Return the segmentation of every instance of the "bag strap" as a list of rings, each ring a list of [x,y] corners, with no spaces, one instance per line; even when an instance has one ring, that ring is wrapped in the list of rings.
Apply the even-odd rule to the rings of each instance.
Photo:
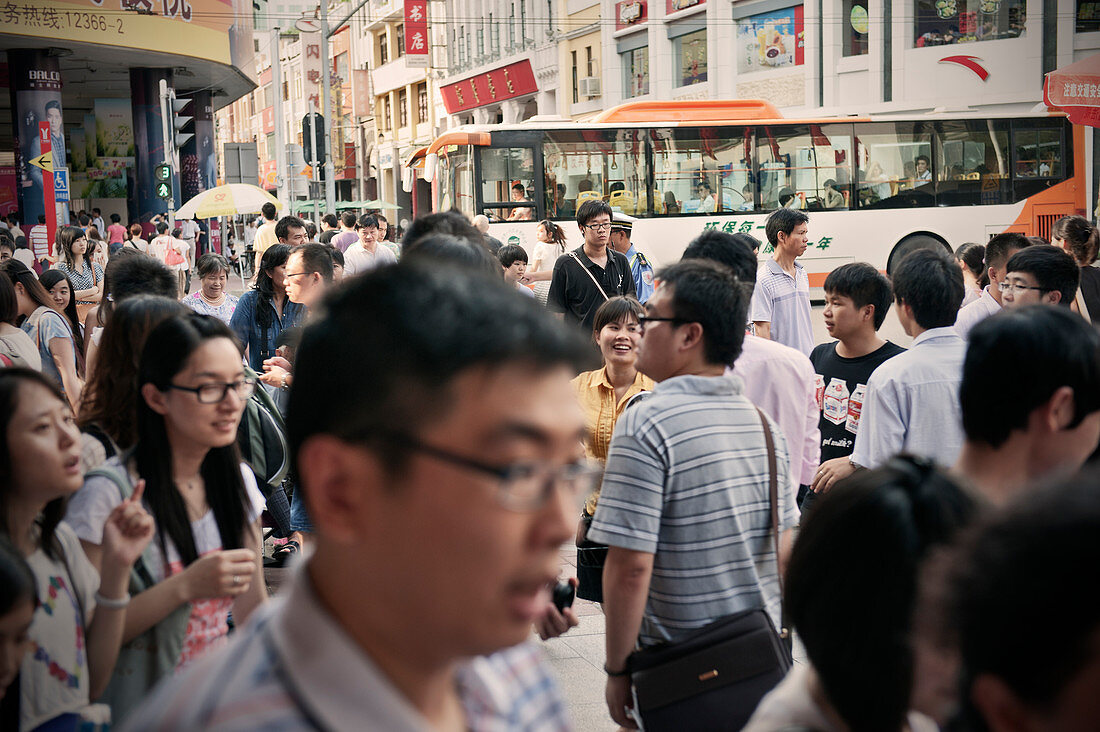
[[[582,262],[576,254],[577,253],[570,251],[572,252],[568,252],[568,256],[578,263],[582,269],[596,286],[598,290],[606,302],[610,299],[604,290],[602,286]]]
[[[112,466],[104,464],[99,467],[89,471],[85,475],[85,480],[92,477],[101,477],[107,479],[115,485],[123,501],[129,499],[133,491],[133,486],[128,475]],[[145,590],[157,584],[148,569],[148,564],[153,558],[151,552],[154,542],[150,542],[141,556],[135,561],[132,571],[145,586],[140,589]],[[122,456],[122,464],[125,465],[129,459],[129,452]]]
[[[1079,287],[1077,291],[1075,300],[1080,314],[1087,322],[1092,323],[1091,315],[1085,302],[1081,288]]]
[[[779,525],[778,486],[777,456],[773,437],[769,421],[760,407],[755,408],[762,422],[767,453],[769,480],[769,500],[770,528],[775,548],[777,568],[777,579],[780,590],[780,622],[779,635],[786,643],[790,642],[785,604],[783,600],[783,578],[779,563],[780,542]]]

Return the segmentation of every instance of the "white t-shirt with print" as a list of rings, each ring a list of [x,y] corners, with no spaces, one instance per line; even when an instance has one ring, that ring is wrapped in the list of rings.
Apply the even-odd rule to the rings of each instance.
[[[20,666],[20,730],[32,729],[61,714],[78,712],[89,705],[90,683],[85,634],[95,612],[95,595],[99,587],[100,577],[84,553],[76,534],[62,522],[54,532],[64,558],[51,559],[40,548],[26,559],[34,575],[40,603],[34,614],[29,634],[32,643]]]
[[[81,539],[96,544],[102,543],[102,530],[107,517],[121,501],[118,487],[107,478],[94,476],[86,480],[82,488],[70,500],[65,519]],[[193,660],[227,642],[228,628],[227,621],[233,602],[231,596],[193,601],[183,649],[177,670],[182,669]],[[205,515],[190,524],[199,557],[222,549],[221,538],[213,511],[209,510]],[[168,556],[166,562],[160,550],[159,530],[150,541],[155,559],[149,571],[157,582],[185,570],[180,554],[169,539],[166,543]],[[240,464],[243,480],[250,505],[246,514],[249,525],[256,520],[265,507],[265,499],[258,489],[254,475],[245,463]],[[117,456],[104,465],[117,470],[122,468]]]

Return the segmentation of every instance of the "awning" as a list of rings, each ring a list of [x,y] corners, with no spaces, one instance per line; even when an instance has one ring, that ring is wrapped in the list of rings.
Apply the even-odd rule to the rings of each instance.
[[[1100,127],[1100,53],[1046,74],[1044,85],[1044,102],[1050,107],[1062,109],[1072,123],[1096,127]]]

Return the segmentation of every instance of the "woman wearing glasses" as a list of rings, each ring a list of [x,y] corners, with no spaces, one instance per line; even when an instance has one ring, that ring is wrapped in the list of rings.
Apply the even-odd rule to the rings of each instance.
[[[239,345],[227,325],[212,317],[192,313],[173,317],[159,324],[150,334],[143,350],[138,374],[137,439],[135,446],[88,475],[83,488],[71,501],[65,521],[74,527],[93,565],[100,565],[102,529],[107,514],[143,480],[145,504],[156,522],[156,535],[131,578],[132,601],[127,614],[123,651],[104,699],[111,704],[116,724],[144,698],[159,679],[172,674],[227,640],[229,610],[239,625],[266,597],[262,575],[259,515],[265,504],[250,470],[241,461],[236,444],[238,424],[256,382],[244,374]]]

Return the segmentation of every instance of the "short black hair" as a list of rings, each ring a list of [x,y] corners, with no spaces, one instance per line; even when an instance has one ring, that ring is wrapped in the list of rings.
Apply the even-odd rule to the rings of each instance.
[[[1065,309],[1036,305],[1013,309],[1005,309],[979,323],[970,331],[959,394],[964,429],[967,439],[999,448],[1006,442],[1013,430],[1026,428],[1030,413],[1049,400],[1057,389],[1067,386],[1074,390],[1075,413],[1070,428],[1078,426],[1085,417],[1100,409],[1100,333],[1079,316]]]
[[[743,284],[751,286],[755,284],[758,265],[757,259],[753,252],[753,238],[746,234],[730,234],[719,230],[711,229],[703,232],[688,244],[683,253],[681,261],[694,259],[709,260],[728,267]]]
[[[850,298],[858,309],[869,305],[874,306],[873,324],[876,331],[882,326],[892,301],[892,289],[888,278],[871,265],[863,262],[853,262],[841,266],[835,269],[827,276],[823,288],[827,294]]]
[[[364,228],[378,228],[378,222],[376,216],[372,214],[364,214],[357,220],[357,227],[361,229]]]
[[[521,194],[526,195],[526,190],[522,183],[516,182],[510,187],[514,191],[519,191]]]
[[[930,165],[930,160],[928,156],[923,154],[919,154],[914,160],[914,162],[918,162],[923,160],[927,164],[925,165]]]
[[[0,235],[0,248],[7,249],[14,254],[16,247],[15,243],[11,236],[5,232],[4,234]]]
[[[287,426],[293,456],[311,436],[323,434],[376,446],[392,468],[400,468],[402,456],[387,435],[414,435],[446,413],[453,403],[452,385],[457,376],[475,367],[496,368],[509,363],[523,363],[536,372],[563,365],[578,370],[591,353],[590,346],[574,330],[556,321],[536,301],[482,275],[434,261],[403,260],[397,265],[372,270],[328,294],[321,316],[305,329],[295,364],[296,382],[290,396]],[[354,376],[334,377],[333,364],[356,364]],[[350,388],[353,383],[371,383],[370,390]]]
[[[345,266],[345,259],[344,252],[336,248],[330,248],[329,252],[332,258],[334,265],[338,265],[343,269]]]
[[[337,217],[333,214],[325,214],[322,218],[322,222],[327,225],[334,228],[338,225]]]
[[[991,237],[985,248],[985,267],[1000,267],[1004,265],[1013,253],[1033,245],[1029,238],[1016,232],[1006,232]]]
[[[645,310],[639,301],[631,296],[614,296],[605,301],[596,311],[593,323],[593,335],[596,339],[601,331],[606,325],[632,319],[636,322],[645,315]]]
[[[285,243],[289,236],[291,228],[299,228],[306,229],[306,223],[301,219],[293,215],[289,215],[281,218],[275,225],[275,233],[276,237],[281,243]]]
[[[576,217],[577,223],[581,226],[586,226],[590,220],[602,214],[606,214],[610,219],[613,218],[613,211],[609,204],[600,199],[587,199],[577,208]]]
[[[229,263],[224,256],[213,252],[209,252],[200,256],[195,267],[196,273],[200,279],[223,272],[228,276],[231,270]]]
[[[156,224],[156,230],[158,234],[162,235],[168,232],[169,227],[167,223],[163,221]]]
[[[112,258],[109,262],[104,273],[106,291],[115,303],[136,295],[154,295],[175,298],[178,284],[176,275],[165,265],[152,256],[139,255]]]
[[[334,279],[332,249],[323,245],[315,243],[306,243],[292,248],[290,252],[291,257],[296,253],[301,255],[303,266],[306,272],[320,274],[325,282],[331,283]]]
[[[969,495],[929,461],[901,456],[890,460],[881,468],[857,473],[818,500],[804,520],[790,557],[784,590],[786,611],[822,684],[826,697],[850,730],[894,730],[903,729],[910,702],[914,668],[913,621],[922,565],[935,547],[948,545],[976,514],[976,505]]]
[[[1080,269],[1072,256],[1059,247],[1047,245],[1029,247],[1014,254],[1007,262],[1006,273],[1021,272],[1031,274],[1044,292],[1060,292],[1059,305],[1069,308],[1075,300],[1080,278]]]
[[[267,202],[262,205],[261,210],[262,215],[266,220],[271,221],[275,220],[277,213],[277,208],[272,202]]]
[[[120,222],[122,220],[121,219],[120,215],[116,213],[112,213],[111,215],[110,213],[110,218],[111,222],[116,224]]]
[[[911,252],[902,259],[893,273],[893,285],[895,300],[900,306],[903,302],[912,309],[914,319],[919,326],[925,330],[953,325],[965,294],[965,287],[961,271],[952,256],[948,255],[944,249],[918,249]]]
[[[657,275],[663,287],[673,287],[673,317],[700,324],[703,328],[704,356],[710,364],[731,367],[742,351],[748,312],[749,293],[730,268],[711,261],[690,258],[665,268]]]
[[[447,235],[463,239],[479,246],[485,249],[485,241],[482,235],[461,212],[455,209],[439,212],[416,217],[411,223],[405,233],[403,240],[403,251],[407,252],[409,248],[413,246],[421,239],[431,235]]]
[[[356,225],[357,217],[352,211],[346,211],[341,214],[340,219],[343,226],[349,229],[353,229]]]
[[[527,253],[521,246],[515,245],[505,245],[500,248],[497,255],[502,267],[507,268],[517,261],[521,261],[527,263],[529,260]]]
[[[427,262],[447,265],[486,275],[498,282],[502,281],[503,274],[499,260],[482,245],[450,234],[430,233],[404,247],[402,261]]]
[[[972,684],[981,675],[999,678],[1021,702],[1039,711],[1051,708],[1065,689],[1097,655],[1095,637],[1100,624],[1100,585],[1082,578],[1082,568],[1092,573],[1100,562],[1100,474],[1094,468],[1058,485],[1040,485],[1005,511],[991,515],[988,522],[970,534],[951,564],[949,624],[957,631],[961,663],[963,716],[969,730],[987,728],[973,704]]]
[[[781,232],[789,236],[799,224],[808,223],[809,219],[808,215],[798,209],[780,208],[772,212],[766,220],[766,233],[769,243],[774,247],[778,242],[778,234]]]

